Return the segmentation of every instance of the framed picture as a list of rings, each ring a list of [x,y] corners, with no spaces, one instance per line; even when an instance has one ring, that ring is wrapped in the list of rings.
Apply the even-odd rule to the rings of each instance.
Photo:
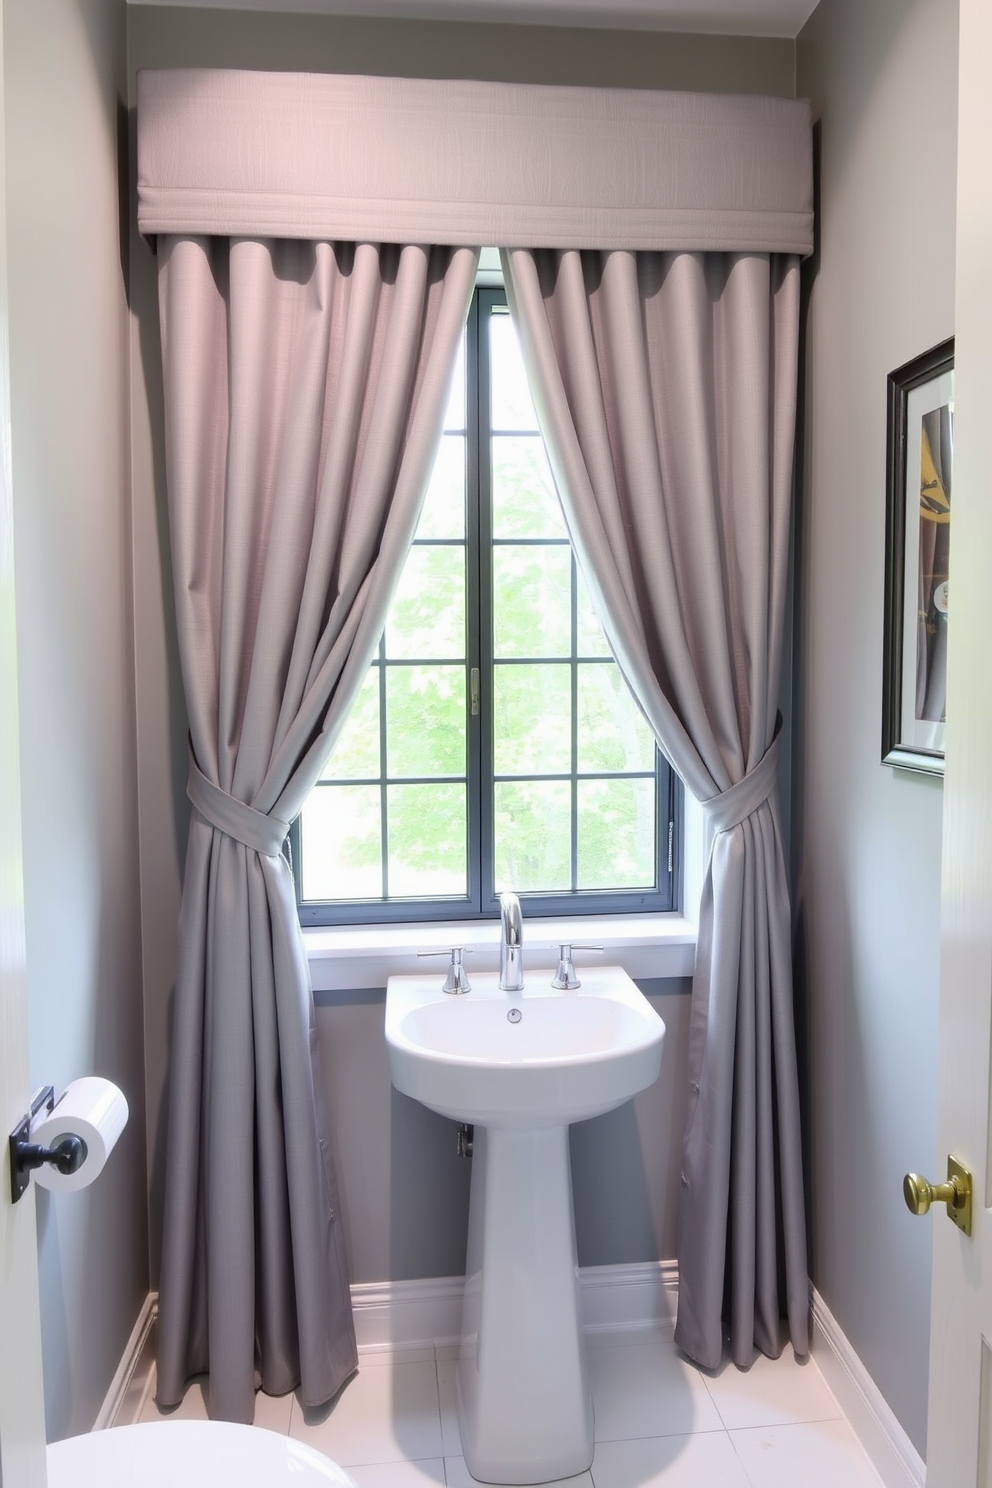
[[[906,769],[943,775],[948,607],[948,572],[953,454],[954,386],[954,344],[951,338],[891,373],[888,378],[886,531],[882,735],[882,762]]]

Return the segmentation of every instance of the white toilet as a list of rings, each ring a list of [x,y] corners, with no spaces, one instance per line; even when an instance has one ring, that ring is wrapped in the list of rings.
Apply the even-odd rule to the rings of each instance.
[[[287,1436],[258,1428],[222,1422],[170,1421],[147,1423],[93,1432],[51,1444],[47,1450],[48,1488],[219,1488],[230,1483],[241,1488],[357,1488],[352,1478],[322,1454]]]

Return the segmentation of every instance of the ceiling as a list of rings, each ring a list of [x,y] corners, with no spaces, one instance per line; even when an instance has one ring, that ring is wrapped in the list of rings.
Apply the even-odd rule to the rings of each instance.
[[[356,16],[513,23],[649,30],[673,30],[795,38],[814,8],[818,0],[128,0],[133,4],[178,4],[208,8],[319,13]]]

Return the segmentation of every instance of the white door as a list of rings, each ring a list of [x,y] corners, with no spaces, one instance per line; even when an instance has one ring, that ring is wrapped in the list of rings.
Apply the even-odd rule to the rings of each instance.
[[[2,4],[0,0],[0,1138],[4,1160],[0,1164],[0,1485],[4,1488],[46,1488],[46,1465],[35,1212],[33,1184],[16,1205],[11,1205],[7,1136],[29,1105],[19,774],[17,744],[17,709],[11,485],[3,96]]]
[[[992,1048],[992,171],[988,168],[992,125],[992,4],[987,0],[961,0],[956,299],[955,435],[949,637],[948,718],[944,804],[937,1175],[943,1180],[947,1154],[959,1156],[974,1175],[974,1230],[969,1240],[939,1211],[935,1212],[927,1488],[992,1488],[992,1148],[990,1144],[990,1052]]]

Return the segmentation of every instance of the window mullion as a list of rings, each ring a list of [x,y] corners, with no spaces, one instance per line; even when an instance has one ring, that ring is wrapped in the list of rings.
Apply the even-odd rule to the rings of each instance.
[[[499,297],[495,292],[480,290],[475,297],[478,310],[477,353],[474,363],[475,384],[477,501],[477,527],[479,542],[479,577],[477,610],[480,639],[480,833],[479,842],[482,906],[484,910],[493,903],[495,896],[494,878],[495,790],[493,774],[495,761],[493,587],[491,373],[489,347],[489,329],[492,307]]]
[[[383,899],[389,899],[389,846],[387,776],[388,764],[387,739],[387,700],[385,646],[385,631],[379,641],[379,665],[378,678],[380,729],[380,827]]]
[[[469,315],[466,334],[466,550],[468,651],[466,676],[468,719],[468,753],[467,762],[469,805],[468,878],[469,896],[479,914],[485,902],[486,825],[487,817],[484,762],[490,710],[486,665],[486,629],[483,596],[486,589],[484,553],[488,534],[483,532],[482,513],[486,504],[483,493],[484,467],[481,450],[483,419],[480,367],[484,334],[480,297],[476,292]],[[471,705],[471,668],[479,669],[479,713],[473,716]]]
[[[570,858],[571,888],[574,893],[578,890],[578,662],[578,629],[577,568],[574,550],[571,554],[570,611],[570,628],[571,716],[571,806],[570,823],[571,827]]]

